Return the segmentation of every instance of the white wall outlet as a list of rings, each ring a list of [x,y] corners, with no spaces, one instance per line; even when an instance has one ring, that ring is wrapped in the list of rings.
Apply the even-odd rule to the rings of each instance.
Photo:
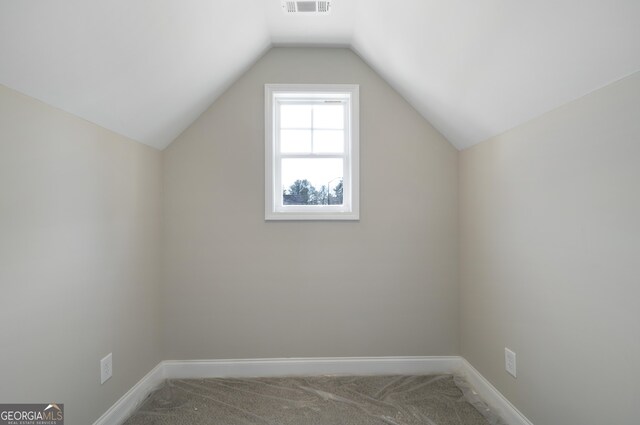
[[[516,376],[516,353],[509,349],[505,347],[505,370],[515,378]]]
[[[104,384],[107,380],[111,378],[113,369],[112,360],[112,353],[110,353],[100,361],[100,366],[101,384]]]

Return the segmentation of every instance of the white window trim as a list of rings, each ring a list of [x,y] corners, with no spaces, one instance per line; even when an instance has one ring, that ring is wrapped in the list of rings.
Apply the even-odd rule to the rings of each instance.
[[[359,220],[359,86],[352,84],[265,84],[265,220]],[[338,157],[345,157],[345,163],[343,205],[281,205],[279,158],[277,151],[276,124],[277,117],[274,113],[274,106],[278,95],[294,95],[303,93],[317,93],[319,98],[323,98],[331,96],[348,96],[350,107],[345,108],[345,134],[352,137],[345,147],[345,154]],[[315,154],[319,157],[337,157],[329,154]]]

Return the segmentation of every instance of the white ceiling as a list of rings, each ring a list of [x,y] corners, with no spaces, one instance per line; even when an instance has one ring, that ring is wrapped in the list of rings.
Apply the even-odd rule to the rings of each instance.
[[[217,96],[272,45],[349,45],[358,53],[459,149],[478,143],[640,69],[640,0],[450,0],[444,1],[422,0],[333,0],[333,11],[327,16],[295,16],[283,14],[279,0],[0,0],[0,83],[153,147],[164,148],[215,100]]]

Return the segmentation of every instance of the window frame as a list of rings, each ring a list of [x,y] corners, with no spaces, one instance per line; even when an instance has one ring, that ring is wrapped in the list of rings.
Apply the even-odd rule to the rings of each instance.
[[[359,85],[355,84],[265,84],[265,220],[359,220]],[[345,104],[345,119],[344,123],[345,143],[343,154],[329,153],[313,153],[307,154],[281,153],[279,149],[279,105],[296,103],[309,104],[339,100]],[[283,158],[343,158],[343,205],[284,205],[282,201],[281,176],[281,162]]]

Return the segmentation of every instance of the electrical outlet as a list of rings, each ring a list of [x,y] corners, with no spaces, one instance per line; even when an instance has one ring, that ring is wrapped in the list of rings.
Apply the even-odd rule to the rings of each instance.
[[[510,374],[515,378],[516,378],[516,353],[509,349],[505,347],[505,367],[506,371]]]
[[[112,359],[112,353],[110,353],[100,361],[101,384],[104,384],[107,380],[111,378],[113,370]]]

